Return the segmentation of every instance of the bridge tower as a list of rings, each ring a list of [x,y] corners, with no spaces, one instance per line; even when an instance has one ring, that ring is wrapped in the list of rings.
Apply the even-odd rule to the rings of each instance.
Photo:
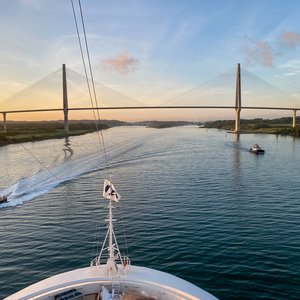
[[[237,64],[236,75],[236,89],[235,108],[236,116],[235,123],[235,127],[234,132],[237,133],[239,132],[240,128],[240,121],[241,103],[241,87],[240,68],[240,63]]]
[[[69,132],[68,115],[68,101],[67,88],[66,71],[66,67],[64,63],[62,66],[62,71],[63,89],[63,102],[64,120],[64,127],[65,133],[67,133]]]
[[[2,113],[3,117],[3,132],[6,133],[7,131],[7,123],[6,116],[6,112],[4,112]]]

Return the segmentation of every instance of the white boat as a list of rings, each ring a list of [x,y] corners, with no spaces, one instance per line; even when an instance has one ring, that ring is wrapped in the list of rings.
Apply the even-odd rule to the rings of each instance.
[[[7,203],[8,202],[7,197],[8,196],[0,196],[0,204]]]
[[[0,204],[3,204],[8,202],[8,198],[10,194],[6,195],[4,195],[0,196]]]
[[[74,270],[56,275],[29,286],[14,294],[4,299],[9,300],[26,300],[30,299],[49,300],[92,300],[101,299],[105,300],[114,299],[125,300],[170,299],[185,299],[194,300],[198,299],[209,300],[217,299],[212,295],[200,288],[188,282],[173,275],[153,269],[139,266],[132,266],[129,258],[122,256],[115,236],[113,224],[115,220],[113,217],[112,210],[121,197],[109,179],[104,181],[103,195],[108,201],[108,216],[107,220],[108,228],[100,253],[91,263],[89,267]]]

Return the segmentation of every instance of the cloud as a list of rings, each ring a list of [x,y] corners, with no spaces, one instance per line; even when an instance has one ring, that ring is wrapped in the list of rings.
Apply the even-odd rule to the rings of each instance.
[[[252,41],[249,37],[245,36],[248,44],[242,48],[242,50],[245,56],[245,61],[251,65],[258,64],[271,67],[273,65],[273,61],[275,57],[284,55],[288,51],[297,47],[300,43],[300,34],[294,32],[286,31],[282,31],[280,35],[275,38],[271,44],[265,41]],[[296,74],[287,74],[287,76],[291,76]]]
[[[283,70],[284,70],[284,74],[280,75],[275,76],[279,78],[284,78],[289,77],[296,76],[300,74],[300,60],[291,60],[287,62],[287,63],[279,65],[279,68]]]
[[[243,51],[245,55],[245,59],[247,63],[252,64],[261,64],[265,66],[272,66],[273,64],[273,52],[271,47],[268,42],[262,41],[256,41],[258,42],[253,42],[243,48]]]
[[[279,42],[284,46],[288,48],[293,49],[297,47],[300,42],[300,35],[294,32],[283,31],[280,35],[279,38]]]
[[[24,6],[32,7],[37,9],[41,8],[42,5],[41,1],[35,0],[19,0],[21,4],[26,5]]]
[[[139,61],[133,57],[129,57],[126,51],[125,51],[123,52],[122,52],[118,55],[114,57],[108,58],[103,61],[103,65],[104,69],[109,70],[114,70],[118,72],[123,75],[126,75],[135,70],[137,66]]]

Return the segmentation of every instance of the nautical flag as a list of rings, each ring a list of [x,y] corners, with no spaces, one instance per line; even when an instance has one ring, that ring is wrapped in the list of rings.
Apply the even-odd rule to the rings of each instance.
[[[118,202],[121,198],[120,194],[118,193],[113,185],[109,180],[105,179],[104,181],[103,194],[103,198],[104,196],[107,200],[108,199]]]

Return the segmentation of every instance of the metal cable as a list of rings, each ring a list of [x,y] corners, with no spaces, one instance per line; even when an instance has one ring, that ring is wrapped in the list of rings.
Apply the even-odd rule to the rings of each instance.
[[[84,38],[85,42],[85,46],[87,57],[89,69],[89,71],[91,79],[91,83],[93,90],[94,102],[95,100],[96,107],[100,107],[98,105],[97,96],[95,88],[94,79],[91,65],[91,61],[89,51],[88,42],[87,44],[87,39],[83,14],[81,3],[81,0],[78,0],[78,2],[80,10],[81,21]],[[109,179],[111,179],[111,175],[109,169],[109,165],[107,157],[102,128],[101,120],[98,108],[97,111],[97,115],[98,119],[97,120],[100,126],[100,135],[99,136],[99,130],[98,133],[99,141],[102,146],[105,161],[106,165],[106,169],[108,174]],[[100,137],[101,134],[101,140]]]

